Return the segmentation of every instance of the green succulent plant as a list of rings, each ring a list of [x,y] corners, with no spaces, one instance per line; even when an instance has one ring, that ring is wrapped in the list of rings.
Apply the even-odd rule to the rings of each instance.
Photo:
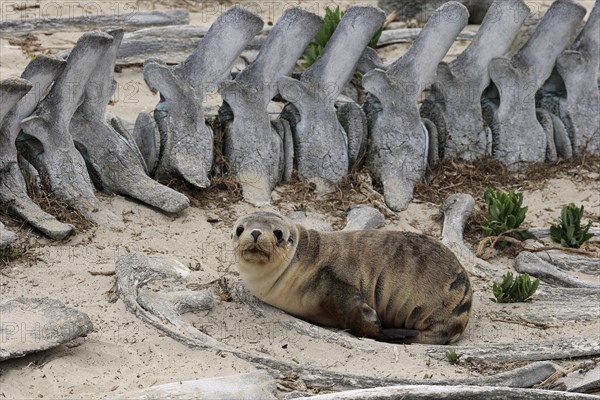
[[[459,360],[461,356],[462,355],[457,354],[456,349],[451,349],[445,352],[446,357],[448,360],[452,365],[456,364]]]
[[[562,207],[560,217],[557,224],[553,224],[550,229],[552,240],[564,246],[574,248],[578,248],[585,242],[594,236],[593,234],[588,232],[592,224],[592,221],[588,221],[586,225],[582,227],[581,220],[583,216],[584,206],[578,207],[572,203]]]
[[[344,14],[338,6],[334,10],[327,6],[325,9],[324,24],[320,31],[316,35],[312,42],[308,45],[301,63],[302,67],[307,68],[314,64],[321,54],[322,54],[323,50],[339,24]],[[369,43],[369,47],[375,48],[383,30],[382,26],[375,34]]]
[[[500,303],[507,303],[526,302],[530,301],[533,295],[536,291],[539,285],[539,279],[531,280],[529,275],[525,273],[514,278],[512,273],[508,272],[507,274],[503,275],[501,284],[495,283],[493,285],[493,294],[495,298],[490,298],[492,301]]]
[[[484,199],[488,207],[488,211],[490,215],[490,219],[485,219],[482,223],[482,227],[485,232],[490,235],[494,234],[498,234],[519,228],[523,222],[528,208],[522,206],[523,198],[523,194],[514,190],[508,192],[496,191],[488,187],[484,193]]]

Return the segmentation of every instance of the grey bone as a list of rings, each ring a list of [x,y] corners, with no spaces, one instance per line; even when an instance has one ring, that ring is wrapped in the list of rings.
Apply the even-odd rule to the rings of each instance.
[[[225,152],[230,168],[240,182],[244,198],[253,203],[269,203],[271,196],[271,191],[281,179],[283,172],[281,162],[285,144],[272,125],[267,109],[270,100],[278,93],[276,83],[281,77],[289,75],[308,44],[324,24],[321,18],[298,7],[294,7],[286,10],[271,31],[262,47],[256,60],[238,75],[234,81],[229,80],[222,83],[219,91],[233,112],[234,120],[227,125],[225,140]]]
[[[115,86],[114,75],[114,64],[117,50],[123,36],[123,30],[115,30],[108,33],[114,38],[103,56],[97,63],[92,75],[87,82],[83,102],[74,114],[69,128],[77,147],[81,152],[95,182],[103,191],[127,195],[170,213],[177,213],[189,206],[189,201],[184,195],[158,183],[147,175],[145,163],[136,145],[127,140],[107,122],[106,108]]]
[[[382,183],[386,204],[393,210],[398,211],[405,210],[412,199],[415,183],[424,177],[428,153],[428,134],[421,122],[417,101],[422,90],[432,83],[437,66],[453,43],[457,35],[467,23],[468,13],[464,6],[456,2],[449,2],[441,6],[429,21],[407,53],[392,64],[386,71],[375,69],[367,73],[363,79],[364,88],[377,97],[381,103],[382,110],[370,117],[369,131],[371,136],[370,147],[367,154],[367,163],[374,177]],[[450,8],[460,13],[453,18],[444,18],[446,11]]]
[[[316,368],[308,367],[280,360],[258,353],[251,353],[219,341],[197,329],[183,317],[172,314],[173,309],[166,314],[155,314],[140,304],[145,285],[157,279],[184,279],[190,275],[189,269],[175,260],[159,259],[139,253],[131,253],[121,256],[117,261],[115,270],[117,292],[129,311],[146,323],[155,327],[174,339],[194,348],[214,350],[230,353],[239,358],[277,372],[290,370],[298,372],[307,384],[313,386],[323,386],[330,389],[385,386],[396,384],[426,384],[447,385],[451,384],[507,386],[516,387],[530,387],[554,374],[557,370],[554,364],[546,362],[534,363],[525,367],[487,377],[468,378],[452,380],[430,380],[403,378],[384,378],[347,374]],[[348,345],[356,344],[355,348],[369,350],[368,345],[356,338],[341,340]],[[308,323],[299,320],[299,324],[285,324],[291,327],[300,328],[300,332],[304,332]],[[427,346],[432,351],[445,351],[447,346]],[[262,305],[275,313],[281,311],[268,306]],[[163,307],[155,307],[158,312]],[[373,340],[371,345],[378,345]]]
[[[364,205],[352,206],[347,215],[347,223],[343,230],[348,231],[354,230],[377,229],[383,227],[385,224],[385,217],[380,211],[373,207]]]
[[[544,162],[546,157],[547,141],[546,133],[536,118],[536,110],[534,98],[535,93],[550,76],[553,68],[558,57],[573,40],[577,26],[585,14],[585,8],[570,0],[557,0],[551,5],[527,42],[511,59],[504,57],[495,58],[490,62],[489,71],[490,77],[500,92],[500,101],[496,116],[496,121],[491,126],[493,134],[493,156],[506,165],[512,168],[518,168],[529,162]]]
[[[83,99],[86,85],[98,64],[114,39],[106,33],[93,32],[82,35],[70,55],[65,68],[55,81],[49,93],[38,105],[34,114],[21,122],[22,129],[28,136],[17,143],[19,150],[40,173],[46,184],[53,192],[56,197],[80,212],[91,221],[117,229],[123,229],[123,222],[111,212],[104,210],[94,194],[94,189],[83,158],[74,145],[73,138],[69,130],[69,125],[73,116]]]
[[[71,15],[67,18],[20,18],[8,20],[9,11],[4,9],[6,19],[0,22],[0,37],[19,35],[30,33],[42,33],[71,32],[78,29],[88,31],[110,26],[121,26],[130,30],[147,26],[186,25],[190,22],[188,10],[183,8],[168,10],[141,11],[137,9],[130,9],[114,10],[114,14],[98,15],[87,15],[77,16]],[[117,5],[130,6],[136,3],[112,3]]]
[[[594,83],[598,81],[598,73],[600,66],[600,2],[596,1],[586,23],[572,46],[566,50],[558,57],[553,75],[544,89],[546,91],[557,92],[561,95],[551,94],[542,100],[542,106],[549,110],[560,118],[567,129],[571,143],[574,155],[578,156],[587,151],[594,154],[600,154],[600,94],[597,87]],[[558,87],[552,85],[558,80]],[[556,79],[556,75],[560,75],[560,79]]]
[[[460,157],[466,160],[473,160],[487,155],[487,133],[484,128],[481,105],[481,95],[490,82],[488,66],[492,58],[502,56],[508,50],[520,27],[529,13],[529,9],[522,0],[508,1],[496,0],[489,10],[469,47],[454,60],[447,64],[443,62],[439,64],[432,92],[424,105],[422,113],[435,122],[438,129],[440,144],[444,146],[442,150],[444,158]],[[437,121],[443,118],[443,124]]]
[[[9,213],[24,220],[51,238],[57,240],[62,240],[73,232],[73,226],[59,222],[56,218],[45,212],[28,197],[26,183],[18,163],[18,155],[16,145],[16,140],[21,128],[21,121],[32,113],[43,95],[49,88],[52,83],[65,67],[65,61],[59,58],[39,55],[28,64],[21,76],[29,82],[33,90],[23,97],[3,119],[0,118],[0,201],[6,204]]]
[[[348,143],[347,136],[337,118],[334,103],[345,85],[351,78],[357,64],[372,37],[382,24],[386,16],[379,8],[368,6],[352,6],[347,11],[317,61],[303,73],[299,81],[288,77],[281,78],[278,83],[279,93],[299,110],[300,120],[293,127],[296,159],[299,177],[310,180],[337,182],[347,174],[349,166]]]
[[[236,5],[220,16],[211,27],[196,49],[184,62],[173,68],[169,68],[156,59],[148,60],[144,66],[144,74],[147,84],[161,92],[161,100],[155,110],[155,117],[161,137],[160,156],[155,176],[158,179],[182,178],[196,187],[208,187],[210,183],[209,178],[213,160],[213,132],[205,123],[202,105],[202,98],[209,89],[214,89],[230,75],[230,71],[238,56],[252,38],[261,30],[263,23],[259,17],[240,6]]]

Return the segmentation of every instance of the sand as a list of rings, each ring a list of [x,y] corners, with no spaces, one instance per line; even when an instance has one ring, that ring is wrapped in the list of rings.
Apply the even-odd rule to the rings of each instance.
[[[194,270],[189,279],[190,287],[225,278],[232,284],[239,280],[231,252],[230,233],[233,220],[257,208],[242,201],[232,202],[233,196],[225,192],[221,200],[186,210],[178,217],[164,215],[136,201],[118,196],[97,195],[107,209],[124,218],[125,231],[115,232],[98,226],[79,233],[63,242],[52,242],[26,226],[2,216],[1,220],[19,234],[21,244],[29,246],[28,256],[4,266],[0,275],[0,301],[19,296],[51,297],[88,314],[96,327],[93,333],[70,344],[0,364],[0,397],[13,399],[36,398],[98,398],[107,393],[119,393],[156,384],[249,372],[256,369],[254,365],[230,355],[188,348],[147,325],[128,312],[120,299],[111,304],[109,293],[114,283],[114,277],[89,273],[114,271],[117,257],[128,252],[136,251],[179,260]],[[389,345],[364,341],[374,351],[365,353],[279,329],[275,323],[259,323],[243,303],[234,301],[217,305],[212,311],[187,317],[216,338],[230,344],[302,364],[338,371],[384,377],[422,378],[426,374],[434,378],[475,376],[493,371],[491,365],[481,369],[465,364],[450,365],[446,360],[428,355],[419,346]],[[563,323],[547,329],[492,321],[490,315],[498,306],[490,301],[492,283],[474,277],[475,300],[472,317],[465,333],[457,345],[488,343],[508,343],[600,335],[600,321],[582,321]],[[524,191],[525,203],[529,208],[526,223],[532,226],[546,226],[557,219],[562,205],[572,202],[586,206],[587,216],[598,224],[600,220],[600,180],[596,171],[584,171],[588,179],[572,179],[567,170],[562,177],[538,184],[538,189]],[[115,76],[119,86],[108,111],[133,122],[139,112],[152,110],[159,98],[144,85],[141,68],[124,68]],[[407,210],[387,219],[384,229],[417,231],[440,238],[439,204],[412,202]],[[21,49],[1,39],[0,80],[20,73],[30,59]],[[72,46],[81,33],[69,32],[38,36],[42,51],[55,52]],[[302,205],[283,197],[276,207],[266,207],[286,214]],[[407,46],[387,47],[381,54],[386,60],[393,60],[405,51]],[[216,15],[197,11],[192,14],[192,23],[210,23]],[[321,214],[322,218],[343,227],[343,209],[334,214]],[[501,256],[491,261],[507,271],[512,269],[512,258]],[[457,55],[467,43],[458,43],[450,52]],[[309,199],[305,204],[310,211],[320,212]],[[264,19],[274,21],[281,10],[271,9],[273,16]],[[218,105],[218,97],[209,102]],[[139,2],[142,7],[152,3]]]

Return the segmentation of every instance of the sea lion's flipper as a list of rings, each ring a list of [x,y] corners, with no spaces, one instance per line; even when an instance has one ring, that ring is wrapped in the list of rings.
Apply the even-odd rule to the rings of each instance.
[[[381,329],[381,334],[382,338],[378,340],[389,341],[397,341],[408,338],[417,336],[422,331],[410,329],[391,328],[393,329]]]
[[[375,310],[368,305],[357,292],[355,288],[337,281],[335,285],[329,285],[330,288],[335,288],[326,299],[321,302],[321,307],[333,320],[337,321],[342,328],[347,330],[355,336],[362,337],[376,338],[381,336],[381,323]],[[343,297],[354,292],[356,293],[348,298]]]

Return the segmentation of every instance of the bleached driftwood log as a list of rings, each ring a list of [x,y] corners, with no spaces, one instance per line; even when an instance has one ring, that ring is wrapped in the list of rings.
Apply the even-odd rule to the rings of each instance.
[[[0,362],[7,359],[22,357],[31,353],[47,350],[85,335],[94,328],[88,315],[77,310],[67,307],[60,301],[47,298],[28,298],[20,297],[0,303],[0,313],[2,320],[0,327],[0,336],[2,340],[2,345],[0,349]]]
[[[337,118],[334,103],[344,87],[350,80],[357,64],[369,42],[384,21],[385,15],[379,8],[368,6],[352,6],[347,11],[316,62],[303,73],[299,81],[288,77],[282,77],[278,82],[278,89],[283,98],[292,103],[299,112],[300,120],[291,122],[294,136],[296,162],[299,176],[308,180],[337,182],[348,173],[349,163],[347,135]]]
[[[518,400],[556,400],[571,399],[576,400],[597,399],[597,396],[571,393],[564,393],[538,389],[524,389],[489,387],[472,387],[464,385],[446,386],[418,385],[420,386],[404,385],[399,386],[357,390],[314,396],[310,399],[321,400],[383,400],[390,399],[415,400],[434,399],[457,400],[477,400],[481,399],[492,400],[503,400],[507,399]]]
[[[417,102],[420,93],[433,81],[436,67],[448,50],[458,34],[467,23],[468,13],[465,7],[455,2],[450,2],[443,5],[429,21],[407,53],[396,61],[385,71],[377,69],[372,70],[364,76],[363,83],[366,90],[375,95],[381,104],[381,111],[369,115],[370,146],[367,155],[367,165],[374,177],[382,183],[386,203],[392,210],[399,211],[406,209],[412,198],[415,184],[423,178],[428,156],[428,134],[420,118]],[[442,17],[449,7],[455,7],[458,12],[455,18],[447,19]]]
[[[39,172],[42,178],[57,198],[77,210],[90,220],[102,225],[106,225],[118,229],[123,229],[123,222],[111,212],[104,210],[94,194],[94,189],[88,174],[83,158],[76,148],[69,127],[73,115],[84,98],[87,83],[113,40],[112,36],[105,33],[93,32],[81,36],[71,54],[63,71],[56,79],[48,95],[39,103],[35,112],[21,122],[21,128],[26,134],[17,144],[18,149]]]
[[[115,395],[113,394],[105,396],[105,398],[134,400],[135,399],[198,399],[227,400],[231,399],[248,400],[266,399],[275,400],[277,392],[275,379],[265,371],[256,371],[248,373],[230,376],[192,380],[163,384]]]
[[[237,75],[234,81],[226,81],[221,84],[219,91],[233,112],[233,121],[226,127],[225,142],[225,155],[228,160],[230,169],[240,183],[244,198],[253,203],[270,203],[271,192],[275,185],[282,180],[284,167],[284,144],[285,134],[281,138],[272,124],[267,109],[269,102],[278,92],[275,84],[281,77],[289,75],[310,41],[323,25],[321,18],[298,7],[287,9],[270,32],[255,61]],[[281,121],[286,124],[288,130],[287,121]]]
[[[452,251],[461,263],[469,272],[489,278],[500,274],[500,272],[489,263],[477,257],[464,241],[463,234],[467,221],[473,210],[475,203],[473,197],[468,194],[459,194],[452,194],[447,198],[443,206],[444,220],[442,234],[442,243]]]
[[[463,360],[476,360],[488,362],[521,361],[532,361],[566,359],[577,357],[592,356],[600,355],[600,337],[581,337],[579,338],[564,338],[551,340],[528,342],[516,342],[497,344],[484,344],[476,346],[455,346],[453,347]],[[445,353],[449,347],[445,346],[437,346],[437,348],[432,348],[429,352],[436,355],[440,358],[445,358]]]
[[[124,9],[112,10],[112,14],[82,15],[70,15],[75,10],[67,5],[69,14],[66,18],[40,18],[23,15],[19,19],[20,11],[9,10],[8,3],[3,10],[3,19],[0,23],[0,37],[4,37],[32,33],[42,33],[71,32],[75,30],[88,31],[118,26],[128,30],[132,30],[140,27],[188,24],[190,20],[188,10],[183,8],[168,10],[161,10],[141,11],[132,3],[121,3]],[[88,9],[92,12],[100,12],[100,9]],[[98,5],[91,3],[94,7]],[[14,5],[20,4],[15,2]]]
[[[300,373],[304,382],[313,387],[324,387],[334,389],[374,387],[397,384],[435,384],[439,385],[454,384],[513,386],[518,387],[529,387],[549,377],[557,371],[552,363],[534,363],[528,366],[493,376],[487,377],[452,380],[428,380],[397,378],[382,378],[340,373],[291,363],[260,354],[254,354],[221,342],[200,331],[178,313],[194,311],[194,307],[205,310],[211,306],[208,291],[193,294],[192,300],[184,300],[192,293],[172,290],[172,294],[164,296],[159,292],[145,290],[145,286],[154,280],[161,279],[177,280],[189,276],[190,272],[188,268],[173,260],[158,259],[139,253],[131,253],[120,257],[116,265],[116,291],[128,309],[144,322],[157,328],[170,337],[194,348],[208,349],[226,352],[253,363],[274,371],[294,371]],[[283,314],[283,312],[258,303],[251,299],[246,299],[258,316],[263,316],[270,312]],[[330,337],[335,344],[335,339],[360,350],[366,346],[361,340],[349,337],[345,339],[339,333]],[[310,324],[303,321],[293,322],[293,317],[287,316],[291,323],[286,326],[305,331]],[[435,351],[448,348],[443,346],[425,346]],[[236,292],[244,294],[244,290]]]
[[[525,251],[522,251],[517,257],[515,261],[515,269],[521,273],[527,273],[549,283],[557,283],[563,286],[569,287],[590,288],[600,288],[600,281],[590,281],[577,278],[570,275],[556,266],[542,259],[533,253]]]
[[[586,152],[594,154],[600,154],[600,95],[594,82],[597,82],[600,65],[600,2],[596,1],[586,23],[572,46],[558,57],[553,74],[543,89],[544,95],[541,102],[541,106],[549,110],[562,121],[568,133],[568,138],[574,155],[578,156]]]
[[[66,64],[64,60],[43,55],[39,55],[29,63],[20,77],[30,82],[33,91],[23,97],[5,117],[0,119],[0,202],[6,205],[8,213],[21,218],[48,236],[56,240],[62,240],[73,232],[73,226],[57,221],[52,215],[45,212],[28,197],[26,185],[23,175],[19,167],[16,140],[21,128],[21,121],[32,113],[42,97],[47,91],[52,83],[63,70]]]
[[[491,126],[493,137],[492,155],[510,168],[517,168],[529,162],[544,162],[546,157],[547,141],[546,133],[536,118],[534,95],[550,75],[557,58],[573,39],[578,25],[585,14],[585,8],[571,0],[557,0],[550,7],[528,41],[511,59],[500,57],[491,60],[489,68],[490,78],[499,90],[500,100],[494,121]]]
[[[92,178],[97,187],[104,191],[127,195],[167,212],[176,213],[190,206],[189,201],[184,195],[158,183],[148,176],[145,163],[135,143],[114,129],[107,121],[106,108],[115,88],[114,73],[114,64],[117,50],[123,36],[123,30],[114,30],[107,33],[113,37],[112,42],[96,65],[92,75],[87,82],[81,105],[74,113],[69,128],[76,146],[82,154]]]
[[[443,62],[439,64],[430,96],[426,100],[421,110],[422,115],[433,121],[437,129],[441,156],[446,158],[459,157],[469,161],[491,154],[491,131],[484,127],[480,98],[483,92],[490,82],[488,66],[492,58],[504,55],[529,12],[527,5],[521,0],[512,1],[496,0],[487,14],[469,47],[454,60],[447,64]]]
[[[225,12],[213,24],[194,52],[185,61],[173,68],[166,67],[159,59],[148,59],[144,65],[144,76],[147,83],[161,93],[161,100],[154,111],[154,115],[160,134],[160,156],[155,174],[156,179],[163,180],[180,177],[197,187],[206,187],[210,185],[209,176],[213,160],[213,132],[206,124],[202,107],[202,100],[205,93],[211,89],[216,89],[219,83],[228,78],[234,62],[250,40],[259,32],[263,24],[260,18],[243,7],[236,5]]]

